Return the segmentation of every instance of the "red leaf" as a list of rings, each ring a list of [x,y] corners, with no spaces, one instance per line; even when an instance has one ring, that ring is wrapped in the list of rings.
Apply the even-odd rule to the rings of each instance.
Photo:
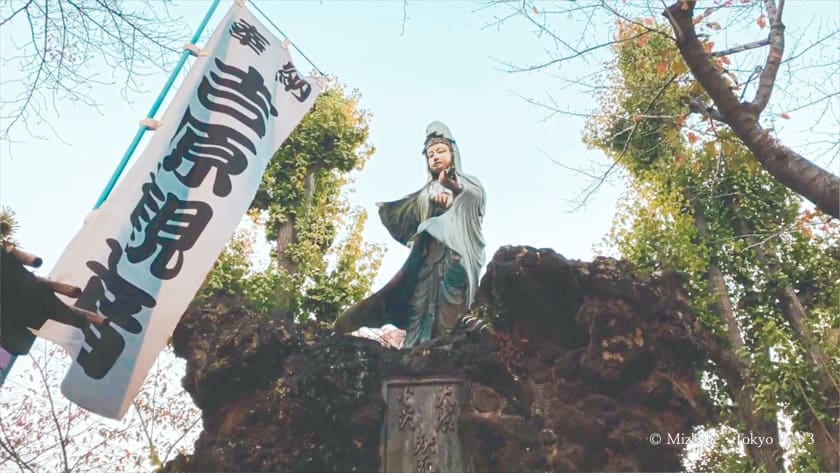
[[[647,26],[653,26],[654,22],[652,18],[645,18],[644,20],[644,24]]]
[[[785,113],[780,114],[781,118],[786,119],[786,120],[791,118],[790,117],[789,114]]]
[[[535,14],[539,14],[539,11],[537,7],[535,6],[533,6],[533,13]]]
[[[759,17],[757,21],[758,26],[763,29],[766,25],[766,21],[764,15],[763,15]]]
[[[656,75],[660,77],[664,76],[667,71],[668,64],[665,60],[658,65],[656,73],[658,74]]]
[[[687,136],[690,144],[694,144],[698,139],[698,137],[695,133],[691,132],[689,132]]]

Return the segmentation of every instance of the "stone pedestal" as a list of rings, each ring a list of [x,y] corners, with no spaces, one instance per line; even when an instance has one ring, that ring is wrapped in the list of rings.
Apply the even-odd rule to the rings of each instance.
[[[464,472],[469,470],[459,438],[457,426],[464,395],[463,383],[460,379],[444,378],[427,378],[423,379],[397,379],[384,381],[384,395],[387,405],[383,442],[384,450],[382,468],[385,473],[401,473]]]

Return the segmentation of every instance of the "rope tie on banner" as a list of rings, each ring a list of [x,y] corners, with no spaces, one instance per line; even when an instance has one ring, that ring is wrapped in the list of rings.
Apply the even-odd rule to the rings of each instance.
[[[184,43],[183,49],[187,51],[194,57],[201,57],[209,55],[206,51],[198,47],[197,45],[189,43]]]

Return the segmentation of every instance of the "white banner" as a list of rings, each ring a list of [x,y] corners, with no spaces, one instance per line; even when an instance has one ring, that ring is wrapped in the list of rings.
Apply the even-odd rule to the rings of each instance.
[[[120,419],[125,414],[155,360],[252,201],[268,161],[309,110],[320,92],[316,83],[302,79],[294,69],[288,49],[244,7],[234,4],[194,64],[164,115],[147,148],[99,210],[93,213],[63,253],[49,278],[81,287],[84,293],[72,304],[107,316],[112,324],[81,330],[49,320],[38,334],[63,346],[75,360],[61,387],[66,398],[99,415]]]

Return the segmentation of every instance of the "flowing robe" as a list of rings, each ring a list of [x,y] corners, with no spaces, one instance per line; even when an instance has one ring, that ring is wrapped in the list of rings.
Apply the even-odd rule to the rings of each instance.
[[[460,172],[459,159],[455,154],[456,172],[462,188],[448,209],[442,209],[430,201],[430,188],[436,181],[430,179],[422,189],[396,201],[379,204],[379,216],[391,235],[399,242],[410,247],[411,251],[405,263],[393,278],[379,291],[348,309],[336,322],[335,328],[338,333],[346,333],[363,326],[378,327],[390,322],[407,332],[405,347],[410,347],[451,331],[459,319],[473,303],[478,284],[479,273],[484,261],[484,239],[480,228],[485,205],[485,190],[476,178]]]

